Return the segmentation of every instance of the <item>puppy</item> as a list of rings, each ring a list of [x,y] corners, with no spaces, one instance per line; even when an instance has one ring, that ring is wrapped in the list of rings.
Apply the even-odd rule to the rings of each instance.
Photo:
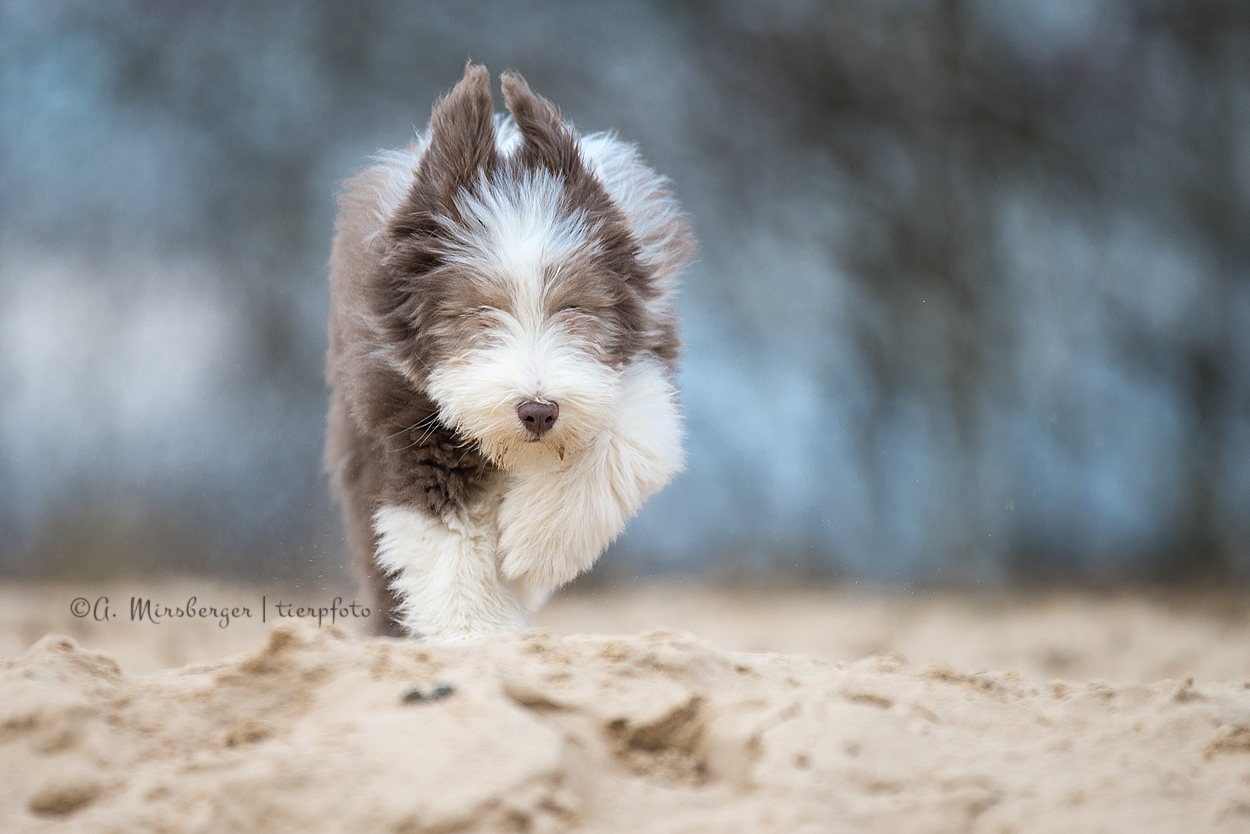
[[[371,600],[373,633],[418,636],[447,643],[528,627],[527,611],[590,566],[646,500],[683,468],[681,412],[674,375],[682,347],[674,304],[675,283],[695,246],[686,220],[665,181],[642,162],[635,149],[609,134],[580,135],[514,71],[500,77],[509,116],[495,116],[487,69],[470,64],[454,89],[434,106],[429,127],[407,149],[383,154],[344,185],[331,260],[328,377],[332,388],[325,455],[359,573]]]

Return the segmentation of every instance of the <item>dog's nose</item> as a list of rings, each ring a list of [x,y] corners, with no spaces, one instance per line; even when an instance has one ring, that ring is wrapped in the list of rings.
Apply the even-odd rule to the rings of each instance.
[[[536,438],[540,438],[552,429],[558,417],[559,409],[557,403],[529,400],[522,403],[517,409],[520,420],[525,429]]]

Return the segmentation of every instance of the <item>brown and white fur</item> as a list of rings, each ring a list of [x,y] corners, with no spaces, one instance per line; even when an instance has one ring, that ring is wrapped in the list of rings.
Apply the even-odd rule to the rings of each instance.
[[[681,414],[674,375],[682,347],[674,305],[675,282],[694,246],[687,224],[664,180],[643,164],[634,148],[607,134],[580,136],[514,72],[500,77],[510,117],[495,115],[486,68],[469,64],[461,81],[434,108],[429,127],[407,149],[383,154],[343,187],[331,261],[328,378],[332,388],[325,459],[343,506],[350,546],[374,606],[373,632],[454,641],[528,627],[527,611],[591,565],[648,498],[683,467]]]

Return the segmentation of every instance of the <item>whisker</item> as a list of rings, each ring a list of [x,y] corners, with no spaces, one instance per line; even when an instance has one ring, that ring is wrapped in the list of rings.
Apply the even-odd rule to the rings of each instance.
[[[436,414],[420,422],[428,424],[421,436],[406,446],[400,448],[392,451],[398,452],[406,450],[423,444],[443,425],[436,419]],[[419,427],[419,423],[411,428],[414,430]],[[401,432],[396,434],[403,434]],[[398,435],[391,435],[393,437]]]
[[[466,457],[472,452],[475,451],[483,457],[492,462],[497,464],[499,462],[489,455],[488,455],[481,449],[479,444],[475,441],[470,441],[464,445],[467,447],[462,455],[457,462],[458,465],[463,462]],[[476,450],[472,447],[475,445],[478,447]]]
[[[436,411],[425,418],[412,425],[403,428],[391,435],[385,439],[391,439],[400,435],[406,432],[415,430],[423,427],[423,424],[432,423],[438,416]]]
[[[436,431],[439,425],[436,421],[430,424],[417,443],[423,443]]]
[[[393,453],[397,453],[400,452],[405,451],[419,445],[421,441],[417,440],[403,447],[397,448],[399,449],[389,450]]]

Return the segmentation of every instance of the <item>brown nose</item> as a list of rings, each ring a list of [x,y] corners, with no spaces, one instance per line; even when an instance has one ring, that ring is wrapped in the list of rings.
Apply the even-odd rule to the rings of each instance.
[[[530,400],[522,403],[517,409],[519,418],[524,428],[536,438],[540,438],[552,429],[558,417],[559,412],[558,405],[553,402],[546,402]]]

